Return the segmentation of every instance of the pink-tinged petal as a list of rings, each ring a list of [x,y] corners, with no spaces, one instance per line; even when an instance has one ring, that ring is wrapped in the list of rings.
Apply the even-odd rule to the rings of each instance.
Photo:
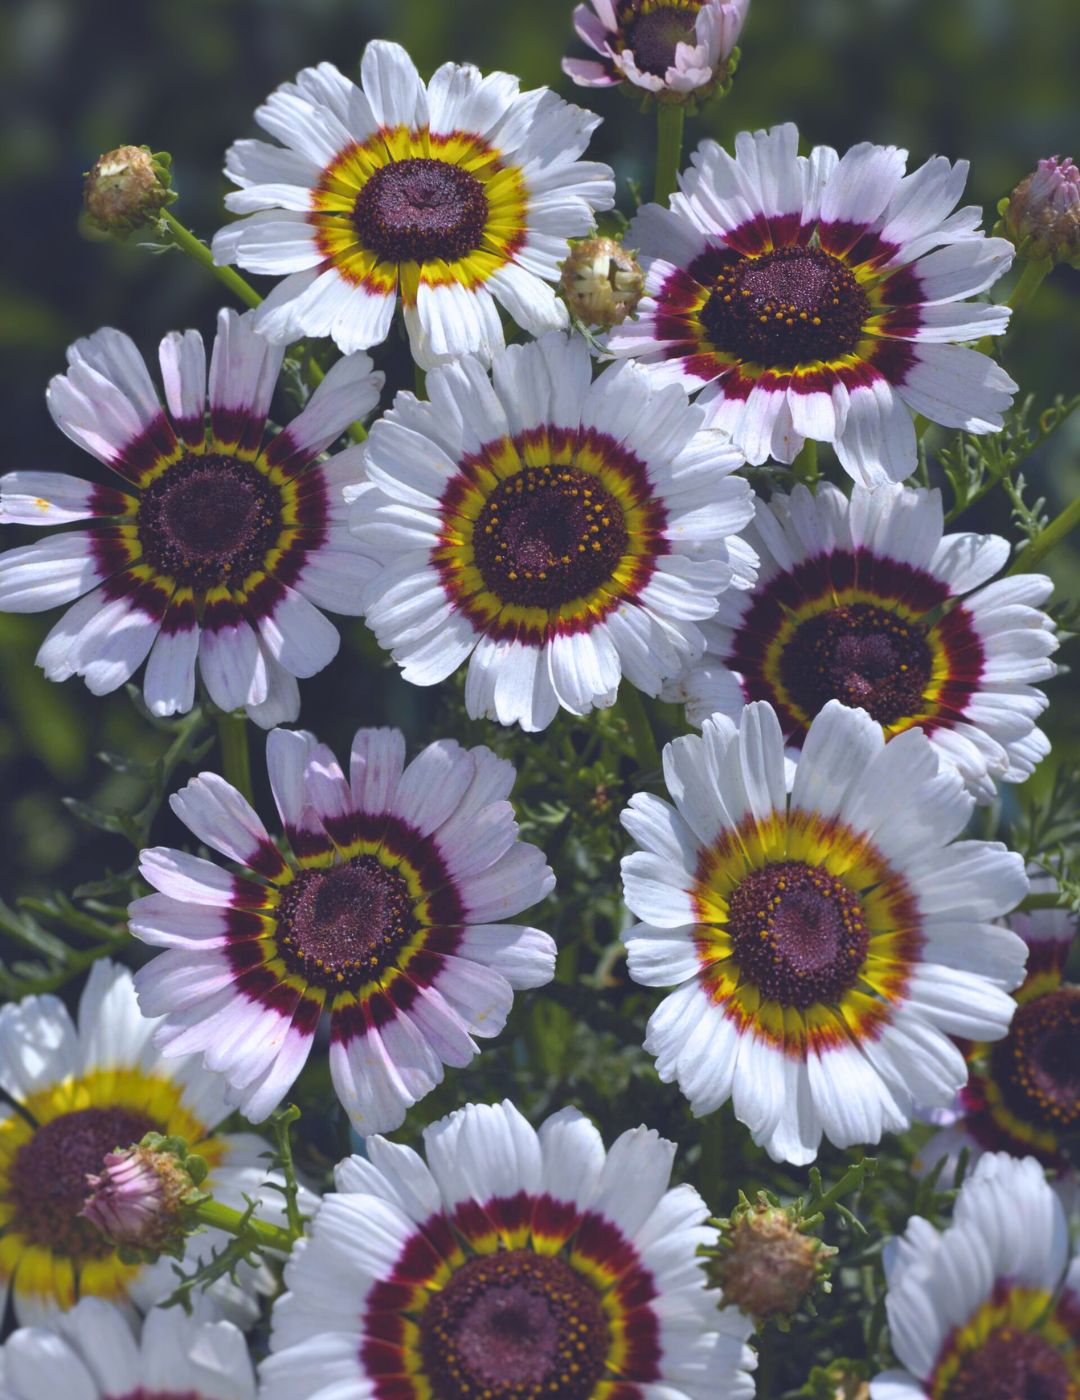
[[[961,161],[954,164],[944,157],[932,157],[916,170],[902,179],[881,218],[880,241],[903,251],[910,242],[938,229],[955,207],[963,193],[969,171],[969,162]]]
[[[424,837],[435,832],[454,812],[468,790],[475,773],[475,761],[472,753],[451,740],[439,740],[429,745],[408,765],[398,783],[393,802],[394,815]]]
[[[294,589],[277,584],[270,610],[265,616],[254,600],[249,606],[263,643],[269,653],[283,668],[296,677],[305,678],[315,675],[332,661],[340,648],[340,636],[333,624],[311,603]]]
[[[363,617],[365,593],[377,573],[377,566],[348,543],[341,548],[335,548],[336,535],[332,532],[331,541],[308,554],[295,581],[295,589],[318,609],[350,617]]]
[[[912,265],[897,272],[882,285],[881,293],[885,304],[926,303],[948,303],[974,296],[992,286],[1010,267],[1015,251],[1006,239],[969,237],[924,256]]]
[[[0,477],[0,524],[16,524],[39,526],[63,524],[86,519],[132,516],[137,508],[137,499],[113,488],[96,485],[66,474],[46,472],[12,472]]]
[[[555,876],[548,866],[542,850],[526,844],[518,844],[494,865],[487,870],[462,882],[461,894],[469,913],[469,921],[490,922],[513,916],[545,898],[555,887]]]
[[[267,736],[266,753],[267,771],[275,803],[290,845],[296,850],[295,835],[304,809],[308,801],[304,779],[305,770],[315,745],[314,736],[306,732],[275,729]]]
[[[906,152],[897,148],[861,143],[845,153],[823,189],[820,210],[820,236],[822,248],[836,255],[843,255],[855,244],[862,232],[873,225],[896,192],[904,172]]]
[[[264,660],[255,632],[231,598],[222,589],[219,596],[208,599],[199,644],[199,668],[210,698],[218,708],[228,712],[265,700],[268,692],[268,681]]]
[[[609,55],[608,35],[616,31],[616,25],[606,25],[603,16],[584,4],[580,4],[575,7],[572,17],[573,26],[580,38],[597,52],[603,55]]]
[[[336,1038],[332,1040],[329,1053],[331,1073],[336,1092],[354,1127],[362,1136],[393,1131],[403,1123],[407,1109],[437,1085],[443,1079],[443,1066],[417,1027],[402,1014],[395,1012],[379,1026],[369,1023],[363,1035],[344,1042]]]
[[[166,597],[152,587],[136,583],[125,586],[114,581],[106,586],[107,601],[85,625],[71,644],[67,660],[74,673],[82,676],[92,694],[101,695],[110,693],[126,682],[147,657],[159,630]]]
[[[209,394],[212,433],[218,442],[254,451],[259,447],[284,354],[283,348],[274,346],[256,332],[251,313],[243,315],[224,308],[219,314],[209,373]]]
[[[524,926],[501,924],[474,924],[465,927],[458,944],[458,953],[463,958],[486,965],[503,976],[514,990],[531,989],[546,985],[554,978],[556,951],[555,941],[541,930]]]
[[[256,937],[269,932],[270,926],[257,914],[204,904],[183,902],[173,897],[158,893],[133,901],[128,910],[128,921],[132,934],[149,945],[198,952],[225,947],[243,937]],[[235,980],[235,971],[225,962],[222,968],[223,975],[219,985],[223,986]]]
[[[151,713],[163,717],[190,711],[194,703],[196,666],[200,644],[200,633],[191,601],[178,604],[174,598],[167,609],[149,657],[144,678],[144,699]]]
[[[405,743],[403,734],[395,729],[364,729],[357,731],[352,744],[350,768],[350,784],[356,809],[366,815],[378,815],[392,810],[396,794],[405,765]]]
[[[198,331],[188,330],[184,332],[169,332],[159,346],[159,358],[167,404],[175,426],[180,435],[188,445],[197,446],[205,441],[207,386],[207,366],[204,342]]]
[[[980,303],[960,303],[914,306],[909,309],[891,313],[884,318],[883,331],[886,335],[926,342],[955,342],[979,340],[985,337],[1003,335],[1008,328],[1011,315],[1010,307]]]
[[[604,87],[617,85],[623,81],[622,76],[600,62],[566,57],[561,60],[562,71],[581,87]]]
[[[443,998],[458,1014],[472,1033],[483,1038],[489,1038],[501,1033],[513,1003],[513,991],[508,981],[492,967],[451,955],[442,955],[443,966],[434,983]]]
[[[384,375],[375,373],[370,356],[360,353],[344,357],[336,362],[316,389],[303,411],[269,445],[265,453],[266,460],[291,475],[297,473],[335,440],[351,422],[363,420],[378,403]]]
[[[258,704],[250,704],[245,707],[249,719],[264,729],[271,729],[279,725],[293,723],[298,719],[300,712],[299,686],[294,675],[275,660],[261,640],[260,645],[267,676],[267,695],[265,700]]]
[[[165,847],[144,848],[139,857],[140,873],[154,888],[178,901],[215,906],[245,908],[261,906],[266,896],[265,887],[255,882],[242,879],[210,861]]]
[[[350,837],[355,811],[351,790],[342,770],[331,750],[326,745],[318,744],[311,749],[304,769],[304,788],[308,802],[331,837],[341,844],[345,844]]]
[[[206,772],[196,777],[170,798],[170,806],[179,819],[204,843],[231,859],[270,879],[277,879],[289,873],[286,863],[273,843],[260,819],[243,796],[217,774]]]
[[[283,1032],[275,1031],[275,1036],[280,1035],[280,1046],[267,1068],[241,1092],[229,1096],[251,1122],[262,1122],[281,1103],[304,1068],[314,1043],[314,1025],[309,1028],[296,1019]]]
[[[0,610],[22,613],[43,611],[74,601],[114,571],[103,568],[92,532],[67,532],[57,534],[29,545],[0,554]]]
[[[845,434],[833,444],[843,468],[858,482],[871,486],[887,481],[901,481],[910,476],[917,466],[917,442],[912,414],[901,396],[884,378],[876,377],[871,383],[851,389]]]
[[[901,396],[913,410],[942,425],[975,433],[986,433],[1001,430],[1004,414],[1010,406],[1018,386],[992,359],[980,352],[959,346],[920,344],[914,350],[913,360],[896,386]]]

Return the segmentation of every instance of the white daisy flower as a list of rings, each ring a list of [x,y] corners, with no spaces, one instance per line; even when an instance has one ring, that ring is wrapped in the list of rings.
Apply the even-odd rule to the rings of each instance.
[[[734,535],[753,515],[753,496],[745,480],[732,476],[743,461],[720,434],[699,432],[701,416],[676,386],[658,390],[638,365],[614,366],[593,382],[586,341],[554,334],[534,344],[511,347],[496,358],[492,381],[472,358],[429,375],[430,403],[402,393],[365,444],[369,485],[345,491],[356,502],[351,529],[378,569],[365,597],[365,620],[413,684],[435,685],[469,659],[465,696],[469,714],[538,731],[551,723],[560,706],[575,714],[614,704],[621,677],[652,696],[702,652],[700,622],[714,613],[722,590],[752,580],[756,558]]]
[[[484,747],[467,750],[452,741],[433,742],[405,766],[405,741],[399,730],[361,730],[353,741],[348,779],[328,749],[306,733],[275,730],[266,743],[269,778],[290,852],[284,857],[245,798],[215,773],[202,773],[171,799],[172,809],[198,839],[243,868],[237,875],[199,858],[161,847],[142,851],[139,869],[158,893],[132,903],[129,922],[134,936],[166,950],[136,974],[143,1013],[164,1018],[155,1041],[166,1056],[198,1052],[228,1083],[228,1100],[256,1122],[280,1103],[306,1062],[321,1016],[328,1014],[332,1082],[357,1131],[367,1134],[399,1128],[408,1108],[442,1081],[445,1065],[464,1068],[479,1050],[475,1039],[498,1035],[510,1011],[515,990],[545,985],[554,976],[555,943],[540,930],[501,922],[547,897],[555,879],[538,848],[519,841],[509,796],[516,770]]]
[[[118,1309],[99,1299],[87,1298],[56,1322],[54,1330],[35,1326],[15,1331],[0,1350],[0,1395],[9,1400],[131,1400],[256,1400],[255,1374],[242,1332],[228,1322],[207,1323],[188,1316],[179,1307],[153,1311],[147,1316],[137,1341],[126,1318]]]
[[[886,1250],[887,1306],[892,1348],[905,1368],[881,1373],[870,1382],[871,1400],[1070,1400],[1080,1392],[1080,1256],[1069,1262],[1069,1234],[1063,1209],[1036,1161],[995,1154],[982,1158],[958,1195],[952,1225],[940,1232],[924,1219],[913,1216],[904,1235]]]
[[[630,975],[644,986],[677,986],[651,1017],[645,1043],[664,1082],[677,1081],[697,1115],[713,1112],[730,1097],[737,1117],[774,1159],[803,1164],[814,1159],[823,1134],[839,1147],[872,1142],[909,1126],[915,1105],[947,1105],[968,1076],[963,1056],[949,1037],[997,1041],[1008,1028],[1016,1004],[1007,993],[1021,981],[1027,948],[1015,934],[990,922],[1018,904],[1028,889],[1022,860],[997,843],[958,840],[973,807],[956,773],[940,769],[934,749],[920,730],[909,730],[886,745],[882,729],[864,713],[830,701],[811,724],[788,799],[781,727],[770,705],[758,702],[745,707],[738,728],[723,715],[706,721],[701,736],[679,738],[664,750],[664,776],[676,807],[648,794],[635,794],[621,820],[642,850],[623,858],[625,903],[644,922],[626,931]]]
[[[981,211],[971,206],[952,213],[966,183],[968,164],[936,157],[906,176],[906,151],[863,143],[842,157],[826,146],[799,157],[797,128],[789,124],[737,136],[734,159],[712,140],[701,144],[668,210],[652,204],[639,211],[626,236],[648,267],[647,293],[634,320],[613,329],[609,344],[615,353],[643,358],[661,383],[682,382],[708,410],[707,423],[727,431],[752,464],[793,461],[807,439],[831,443],[850,476],[866,483],[907,478],[918,464],[913,414],[971,433],[996,432],[1018,386],[982,352],[953,344],[1005,333],[1009,308],[964,300],[988,289],[1009,267],[1014,250],[1010,241],[981,235]]]
[[[1065,982],[1066,968],[1078,921],[1068,909],[1052,908],[1013,913],[1008,923],[1030,948],[1025,979],[1014,995],[1018,1006],[1007,1035],[993,1044],[969,1042],[962,1045],[971,1067],[970,1078],[950,1107],[927,1116],[942,1127],[921,1150],[915,1167],[927,1172],[945,1157],[944,1182],[951,1182],[963,1151],[972,1162],[988,1151],[1003,1151],[1017,1157],[1032,1156],[1051,1172],[1064,1200],[1080,1204],[1080,1179],[1070,1159],[1066,1141],[1080,1126],[1080,987]],[[1054,892],[1057,882],[1045,875],[1032,875],[1032,892]]]
[[[262,1400],[331,1400],[339,1395],[392,1395],[398,1400],[466,1400],[478,1396],[557,1396],[561,1400],[743,1400],[753,1395],[750,1321],[708,1288],[697,1248],[716,1240],[704,1202],[690,1185],[667,1189],[676,1146],[643,1127],[623,1134],[606,1153],[598,1130],[574,1109],[563,1109],[535,1131],[509,1101],[497,1106],[470,1105],[425,1130],[426,1162],[411,1149],[373,1138],[366,1159],[352,1156],[336,1169],[338,1193],[324,1197],[307,1239],[286,1265],[286,1292],[274,1306],[270,1356],[260,1370]]]
[[[101,1171],[106,1156],[152,1132],[182,1137],[211,1167],[204,1188],[229,1207],[243,1208],[245,1195],[259,1199],[262,1217],[281,1220],[281,1197],[270,1185],[264,1160],[269,1145],[253,1134],[223,1134],[216,1130],[229,1113],[221,1080],[191,1059],[163,1060],[151,1043],[156,1024],[141,1015],[129,970],[104,961],[94,965],[80,1000],[77,1025],[56,996],[32,996],[0,1008],[0,1086],[18,1107],[0,1105],[0,1310],[11,1288],[16,1318],[24,1326],[46,1322],[87,1296],[105,1298],[129,1312],[146,1309],[170,1296],[177,1284],[173,1261],[164,1258],[153,1265],[124,1264],[81,1211],[89,1191],[87,1177]],[[235,1282],[224,1278],[193,1297],[199,1315],[250,1323],[258,1311],[252,1292],[270,1290],[274,1281],[266,1269],[241,1266]],[[190,1237],[184,1267],[187,1272],[227,1240],[220,1231],[207,1230]]]
[[[575,8],[573,19],[578,36],[600,57],[596,59],[563,58],[562,70],[580,86],[605,87],[627,82],[647,93],[706,96],[728,76],[728,64],[746,20],[751,0],[592,0]]]
[[[36,659],[51,681],[81,675],[94,695],[115,691],[147,660],[143,689],[148,707],[159,716],[188,711],[194,703],[196,663],[213,703],[228,711],[240,708],[266,728],[299,714],[298,677],[310,677],[327,665],[339,649],[339,633],[319,609],[356,616],[362,580],[343,519],[342,486],[362,479],[355,448],[322,463],[315,459],[352,423],[375,408],[383,380],[365,354],[335,364],[302,412],[282,431],[264,440],[265,423],[284,354],[254,332],[250,316],[222,310],[208,374],[203,340],[196,330],[169,333],[159,347],[167,413],[135,343],[119,331],[104,328],[68,349],[69,370],[51,381],[46,402],[63,433],[117,473],[124,487],[102,486],[65,474],[15,471],[0,478],[0,523],[38,526],[90,520],[90,526],[0,554],[0,611],[39,612],[76,601],[47,636]]]
[[[776,710],[793,759],[813,718],[830,698],[865,709],[891,737],[916,725],[924,729],[944,763],[956,768],[980,803],[994,799],[997,782],[1023,783],[1050,748],[1036,722],[1048,703],[1036,684],[1054,676],[1055,624],[1041,609],[1053,587],[1044,575],[1020,574],[989,581],[1009,560],[1009,544],[998,535],[945,534],[940,491],[891,486],[854,487],[850,501],[835,487],[822,483],[812,495],[803,485],[758,504],[755,522],[743,535],[760,556],[761,570],[752,591],[725,593],[716,616],[702,625],[708,645],[701,663],[666,693],[688,702],[688,717],[697,725],[716,711],[736,720],[745,702],[767,699]]]
[[[521,93],[517,79],[500,71],[483,77],[473,65],[444,64],[425,86],[404,48],[376,40],[364,51],[359,88],[328,62],[302,71],[296,80],[277,89],[255,115],[260,126],[282,145],[246,139],[231,146],[225,172],[240,189],[226,197],[227,207],[245,217],[219,231],[212,243],[215,261],[285,278],[256,313],[258,329],[275,342],[330,335],[345,352],[372,347],[387,339],[399,293],[414,357],[423,367],[470,352],[489,358],[504,342],[499,305],[531,335],[567,325],[566,310],[552,291],[570,240],[592,230],[595,212],[614,205],[614,176],[609,166],[579,160],[600,119],[543,89]]]

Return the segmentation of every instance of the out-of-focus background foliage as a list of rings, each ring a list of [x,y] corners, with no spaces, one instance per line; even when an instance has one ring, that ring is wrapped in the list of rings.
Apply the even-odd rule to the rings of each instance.
[[[515,71],[528,86],[549,83],[606,117],[593,151],[616,166],[625,210],[633,183],[649,184],[653,123],[621,94],[578,91],[560,76],[559,58],[577,48],[570,27],[571,0],[28,0],[8,0],[0,11],[0,100],[5,106],[0,164],[4,256],[0,262],[0,353],[3,357],[3,468],[93,470],[92,464],[50,424],[43,393],[69,342],[105,323],[120,325],[149,353],[168,328],[194,325],[209,333],[224,291],[176,252],[157,258],[135,248],[88,241],[77,230],[82,174],[101,151],[127,141],[173,152],[179,199],[174,212],[205,238],[223,221],[221,162],[229,141],[254,132],[251,113],[267,92],[302,66],[328,59],[352,73],[366,40],[383,35],[406,43],[424,73],[449,58]],[[973,162],[969,196],[988,210],[1045,154],[1080,154],[1076,74],[1080,71],[1080,4],[1066,0],[754,0],[733,96],[689,125],[691,140],[794,118],[808,141],[845,146],[864,139],[905,145],[918,162],[936,151]],[[122,695],[95,701],[77,681],[49,686],[31,663],[51,617],[0,617],[0,895],[68,888],[130,858],[122,840],[85,830],[61,806],[62,793],[121,804],[128,779],[105,772],[93,757],[102,747],[152,755],[162,746]],[[303,688],[304,724],[343,748],[357,723],[393,719],[424,739],[435,698],[406,688],[379,660],[356,622],[335,665]],[[1040,402],[1077,389],[1080,378],[1080,272],[1054,273],[1008,343],[1007,367]],[[1040,454],[1033,476],[1055,509],[1080,489],[1080,423],[1072,423]],[[1053,685],[1050,727],[1059,752],[1080,748],[1080,722],[1065,677]],[[1051,572],[1075,596],[1080,579],[1076,551],[1055,553]],[[1008,528],[1006,509],[995,501],[967,526]],[[154,837],[179,835],[165,819]],[[25,542],[9,530],[0,545]]]

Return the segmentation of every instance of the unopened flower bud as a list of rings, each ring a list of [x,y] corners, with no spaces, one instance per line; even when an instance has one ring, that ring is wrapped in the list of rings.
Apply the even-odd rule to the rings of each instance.
[[[184,1140],[150,1133],[138,1144],[106,1155],[102,1173],[87,1175],[90,1194],[80,1215],[91,1221],[113,1245],[140,1258],[167,1253],[179,1256],[194,1222],[192,1208],[207,1197],[199,1188],[208,1171],[204,1159],[188,1153]]]
[[[148,148],[126,145],[102,155],[86,175],[84,186],[84,203],[90,223],[102,232],[123,235],[152,222],[160,209],[176,197],[171,188],[170,157],[165,153],[152,154]]]
[[[572,313],[587,324],[608,328],[622,323],[638,304],[644,291],[645,277],[634,256],[612,238],[596,237],[577,242],[562,267],[561,288],[566,302]]]
[[[714,1262],[713,1273],[723,1292],[725,1302],[736,1306],[759,1322],[789,1317],[804,1302],[822,1276],[824,1262],[834,1251],[801,1229],[792,1212],[760,1196],[756,1205],[745,1204],[736,1210],[722,1231],[720,1252]]]
[[[1049,261],[1080,263],[1080,170],[1071,158],[1062,159],[1056,156],[1039,162],[1038,168],[1021,182],[1009,197],[998,205],[1002,218],[997,230],[1012,240],[1021,252],[1030,257]]]

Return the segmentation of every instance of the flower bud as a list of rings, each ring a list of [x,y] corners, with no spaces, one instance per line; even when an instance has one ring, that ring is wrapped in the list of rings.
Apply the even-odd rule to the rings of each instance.
[[[84,204],[90,223],[100,231],[111,234],[123,235],[152,222],[161,208],[174,200],[170,173],[171,157],[166,153],[152,154],[148,148],[124,145],[101,156],[84,178]]]
[[[570,311],[584,323],[605,328],[620,324],[636,307],[644,291],[645,277],[635,257],[612,238],[596,237],[577,242],[562,267],[561,290]]]
[[[816,1238],[804,1233],[793,1211],[774,1205],[762,1194],[755,1205],[742,1204],[724,1225],[721,1237],[721,1251],[714,1261],[713,1276],[722,1289],[725,1303],[734,1304],[758,1322],[786,1318],[796,1311],[822,1277],[824,1261],[835,1252]]]
[[[149,1132],[139,1144],[106,1155],[103,1172],[86,1176],[90,1192],[81,1215],[91,1221],[114,1246],[140,1258],[167,1253],[182,1256],[184,1242],[195,1222],[192,1210],[207,1194],[198,1189],[208,1170],[204,1159],[188,1153],[185,1141]]]
[[[1020,183],[1010,196],[998,205],[1002,220],[998,227],[1027,256],[1052,262],[1080,262],[1080,170],[1071,158],[1062,159],[1056,156],[1040,161],[1037,169]]]

